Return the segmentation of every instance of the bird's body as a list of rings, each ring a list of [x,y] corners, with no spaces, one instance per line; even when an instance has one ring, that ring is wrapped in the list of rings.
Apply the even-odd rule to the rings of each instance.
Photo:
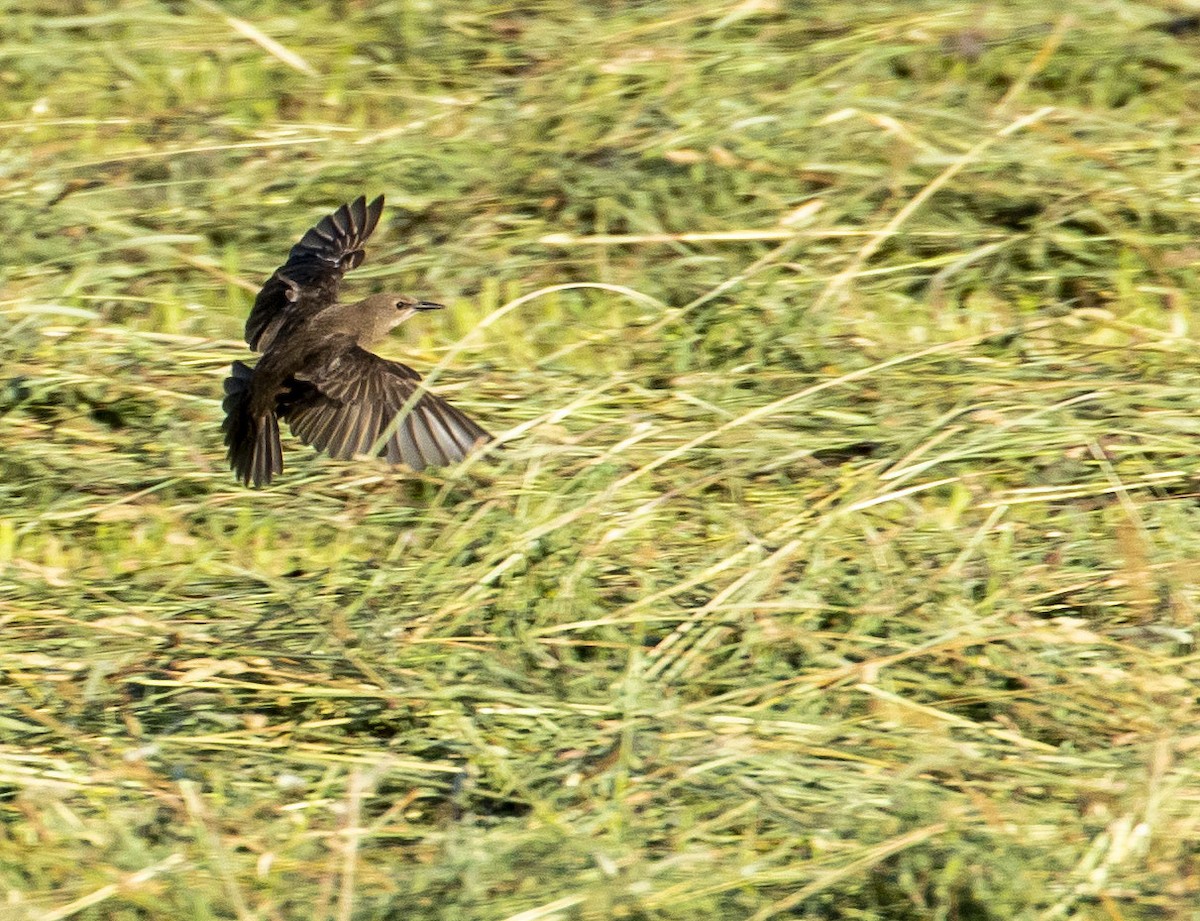
[[[294,435],[319,450],[341,459],[368,453],[382,439],[379,453],[393,463],[404,463],[416,470],[460,461],[474,446],[492,437],[457,409],[430,392],[419,392],[419,375],[405,365],[376,356],[367,348],[417,312],[440,307],[405,295],[375,294],[351,305],[337,301],[342,274],[363,262],[362,244],[373,231],[382,211],[382,196],[368,205],[362,196],[319,222],[292,249],[287,262],[270,277],[258,295],[246,325],[246,342],[263,355],[254,368],[236,361],[225,384],[225,429],[231,467],[245,484],[264,485],[283,469],[278,420],[286,418]]]

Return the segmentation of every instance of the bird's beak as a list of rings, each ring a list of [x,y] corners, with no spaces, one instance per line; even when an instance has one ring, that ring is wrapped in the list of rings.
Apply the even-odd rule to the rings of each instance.
[[[419,311],[430,310],[443,309],[445,306],[439,303],[422,301],[414,305],[414,309]]]

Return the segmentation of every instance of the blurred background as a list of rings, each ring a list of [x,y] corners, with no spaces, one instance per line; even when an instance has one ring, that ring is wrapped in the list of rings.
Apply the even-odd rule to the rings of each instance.
[[[613,0],[250,2],[239,0],[0,0],[0,918],[103,919],[1131,919],[1193,918],[1200,896],[1197,438],[1200,370],[1193,327],[1200,224],[1200,14],[1168,2],[1012,3]],[[240,488],[225,464],[219,397],[255,292],[309,225],[356,195],[387,195],[385,215],[345,293],[402,290],[449,308],[404,326],[380,350],[437,377],[436,388],[507,442],[501,453],[418,475],[373,462],[336,463],[285,439],[286,473],[265,491]]]

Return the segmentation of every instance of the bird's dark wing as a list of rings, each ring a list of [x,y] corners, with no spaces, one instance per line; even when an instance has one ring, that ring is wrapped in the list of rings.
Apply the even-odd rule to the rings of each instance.
[[[356,346],[334,352],[321,366],[297,374],[295,383],[280,402],[280,415],[287,419],[294,435],[307,444],[341,460],[367,453],[419,387],[419,374],[403,364],[382,358]],[[459,410],[431,392],[422,393],[380,451],[392,463],[403,463],[418,471],[428,466],[445,466],[462,460],[474,446],[493,437]]]
[[[307,232],[292,248],[285,264],[277,269],[259,292],[245,327],[245,338],[252,349],[266,351],[281,329],[297,319],[309,316],[335,303],[341,279],[345,273],[361,264],[366,255],[361,247],[374,230],[382,213],[384,199],[381,195],[368,204],[362,195],[324,218]]]

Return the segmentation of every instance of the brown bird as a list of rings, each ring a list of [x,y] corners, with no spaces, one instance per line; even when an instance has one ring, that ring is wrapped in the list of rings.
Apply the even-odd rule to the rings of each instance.
[[[246,341],[263,356],[253,368],[237,360],[224,384],[225,441],[232,470],[243,483],[262,486],[283,470],[279,420],[286,419],[293,434],[303,442],[340,460],[367,453],[390,430],[378,453],[392,463],[403,463],[415,470],[458,462],[474,447],[492,436],[451,404],[427,391],[415,398],[421,377],[406,365],[382,358],[365,349],[417,312],[442,307],[401,294],[375,294],[351,305],[337,302],[342,275],[363,263],[363,245],[377,225],[384,205],[382,195],[368,204],[361,196],[310,228],[259,292],[245,327]]]

